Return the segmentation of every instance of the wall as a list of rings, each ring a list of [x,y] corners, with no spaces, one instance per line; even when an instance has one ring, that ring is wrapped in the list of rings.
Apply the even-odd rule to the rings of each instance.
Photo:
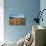
[[[44,22],[40,21],[40,25],[45,26],[46,28],[46,10],[43,12],[42,18],[43,16],[43,21]],[[41,0],[40,3],[40,7],[41,11],[44,9],[46,9],[46,4],[46,0]]]
[[[36,23],[32,20],[37,16],[36,13],[37,12],[40,10],[40,0],[4,0],[5,4],[4,2],[4,30],[5,40],[10,41],[17,41],[21,38],[25,36],[29,31],[31,31],[32,24],[33,25]],[[24,22],[26,22],[25,25],[21,26],[16,25],[12,26],[10,26],[8,22],[9,16],[14,15],[16,16],[21,14],[24,14],[25,18],[26,21]]]
[[[5,0],[0,0],[0,42],[3,42],[4,40],[4,5],[3,1]],[[1,45],[0,44],[0,46],[1,46]]]

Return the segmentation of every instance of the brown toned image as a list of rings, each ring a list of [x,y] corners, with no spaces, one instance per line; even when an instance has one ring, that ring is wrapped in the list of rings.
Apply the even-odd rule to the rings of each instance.
[[[17,18],[17,25],[25,25],[25,19],[23,18]]]
[[[9,24],[12,25],[16,25],[16,19],[14,18],[10,18],[9,20]]]
[[[9,24],[12,25],[25,25],[25,18],[18,18],[10,17],[9,20]]]

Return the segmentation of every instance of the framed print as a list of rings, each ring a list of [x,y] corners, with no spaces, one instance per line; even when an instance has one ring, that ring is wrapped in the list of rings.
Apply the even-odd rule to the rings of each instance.
[[[19,18],[9,17],[9,24],[12,25],[25,25],[25,18]]]

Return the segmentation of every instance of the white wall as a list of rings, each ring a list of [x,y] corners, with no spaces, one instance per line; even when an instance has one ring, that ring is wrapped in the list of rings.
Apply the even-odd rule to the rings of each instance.
[[[3,42],[4,40],[4,7],[3,9],[4,5],[4,1],[2,0],[0,0],[0,42]]]
[[[46,9],[46,0],[40,0],[40,7],[41,11],[44,9]],[[46,26],[46,11],[44,11],[42,16],[43,18],[43,23],[41,20],[40,23],[41,25]]]

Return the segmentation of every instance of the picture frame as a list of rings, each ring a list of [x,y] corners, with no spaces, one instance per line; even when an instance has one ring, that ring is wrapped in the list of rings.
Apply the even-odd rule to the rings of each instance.
[[[21,18],[9,17],[9,24],[12,25],[25,25],[25,18]]]

